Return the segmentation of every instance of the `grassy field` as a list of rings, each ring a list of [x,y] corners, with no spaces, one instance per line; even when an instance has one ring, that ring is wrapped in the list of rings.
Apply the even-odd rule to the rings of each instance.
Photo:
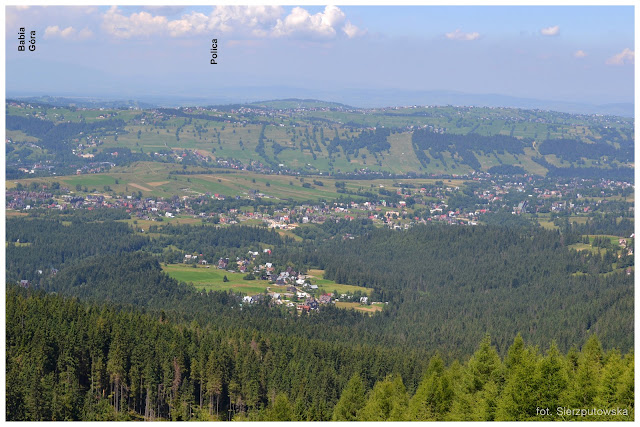
[[[30,136],[19,130],[6,130],[6,138],[10,138],[13,142],[27,142],[36,143],[40,140],[38,138],[31,136]]]
[[[558,229],[559,227],[555,225],[551,219],[549,214],[539,214],[537,220],[540,225],[544,228],[549,229]],[[585,224],[589,218],[586,216],[579,216],[573,215],[569,217],[569,222],[572,223]]]
[[[352,293],[359,291],[368,295],[371,295],[372,290],[368,288],[356,286],[342,284],[338,284],[331,280],[325,279],[323,278],[324,270],[310,269],[307,274],[311,277],[310,282],[317,285],[322,292],[327,293],[332,293],[334,290],[341,294],[349,292]]]
[[[192,216],[176,216],[172,218],[162,217],[162,221],[143,220],[134,218],[123,220],[116,220],[119,222],[124,222],[130,225],[134,225],[138,228],[148,231],[149,227],[153,225],[157,226],[160,230],[164,225],[170,224],[177,225],[195,225],[193,224],[202,225],[215,225],[209,222],[205,222],[200,218],[195,218]]]
[[[26,243],[18,242],[13,242],[13,246],[14,245],[17,247],[26,247],[31,246],[31,242],[24,242]],[[5,242],[5,246],[6,248],[9,244],[9,242]]]
[[[590,244],[581,243],[577,243],[567,246],[571,249],[573,249],[579,251],[587,250],[593,253],[604,253],[605,249],[594,247]]]
[[[22,217],[30,215],[26,212],[21,212],[9,210],[6,210],[5,212],[5,216],[8,217]]]
[[[251,189],[274,199],[290,199],[296,201],[319,200],[331,200],[341,196],[335,187],[336,179],[324,176],[298,178],[284,175],[267,175],[244,171],[220,170],[220,173],[188,175],[168,174],[172,171],[183,171],[182,166],[177,164],[166,164],[150,162],[140,162],[124,167],[115,167],[107,173],[19,179],[6,181],[7,189],[15,188],[18,182],[25,185],[35,182],[49,185],[57,181],[61,186],[69,188],[73,193],[77,193],[76,186],[80,185],[82,189],[79,194],[86,194],[82,190],[86,187],[89,192],[105,193],[105,185],[117,194],[130,194],[140,192],[146,197],[170,197],[174,195],[202,195],[208,192],[212,194],[222,194],[228,197],[246,197]],[[346,188],[351,191],[363,190],[376,193],[381,184],[386,189],[400,188],[392,186],[397,180],[380,179],[376,180],[346,180]],[[399,182],[414,185],[418,188],[425,185],[433,185],[437,179],[406,179]],[[451,187],[464,186],[462,179],[445,180],[444,185]],[[202,170],[202,168],[188,167],[188,171]],[[322,182],[322,186],[313,184],[313,179]],[[306,183],[312,184],[309,189],[302,186]]]
[[[249,295],[253,295],[263,293],[269,285],[268,281],[256,280],[243,280],[244,273],[231,273],[227,271],[218,269],[214,266],[207,268],[204,266],[193,267],[185,264],[170,264],[161,268],[169,275],[177,280],[189,283],[193,283],[196,289],[208,291],[212,290],[217,291],[226,291],[231,290]],[[224,276],[228,278],[229,282],[224,282]]]
[[[582,250],[588,250],[594,253],[605,253],[606,249],[594,246],[593,245],[594,239],[597,237],[603,237],[607,238],[611,241],[612,249],[616,250],[620,249],[619,241],[620,237],[611,235],[588,235],[590,244],[582,243],[574,243],[568,247],[579,251]]]
[[[609,235],[588,235],[590,243],[592,244],[595,238],[598,237],[603,237],[608,238],[611,242],[611,243],[614,248],[618,248],[619,246],[619,241],[620,237],[619,236]]]
[[[295,234],[290,230],[279,230],[281,229],[277,230],[278,234],[279,234],[284,237],[289,237],[293,239],[298,242],[303,241],[302,237],[299,236]],[[248,221],[243,223],[243,225],[247,225]]]
[[[380,304],[364,305],[357,302],[336,302],[335,306],[339,308],[350,309],[354,309],[360,311],[371,313],[378,311],[382,311],[384,304]]]
[[[258,280],[247,281],[243,279],[244,273],[231,273],[225,270],[218,269],[214,266],[207,267],[199,265],[195,268],[190,265],[184,264],[170,264],[162,267],[162,268],[168,275],[180,281],[193,284],[197,289],[207,290],[231,290],[251,295],[262,293],[269,287],[275,290],[279,287],[274,285],[270,285],[268,281]],[[321,292],[326,293],[331,293],[335,290],[340,294],[350,292],[360,291],[369,295],[372,290],[367,288],[336,283],[330,280],[322,278],[324,270],[311,270],[307,273],[311,276],[311,283],[318,285]],[[228,282],[223,281],[224,276],[227,276]],[[368,308],[373,306],[362,306]]]

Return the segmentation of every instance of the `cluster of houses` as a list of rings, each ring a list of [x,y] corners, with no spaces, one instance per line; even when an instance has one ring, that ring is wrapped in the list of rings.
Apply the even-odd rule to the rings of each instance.
[[[309,277],[296,271],[290,266],[276,274],[274,263],[267,262],[253,268],[252,272],[257,274],[261,279],[271,281],[275,287],[267,287],[267,295],[271,298],[271,302],[276,305],[285,305],[289,307],[293,307],[302,312],[308,312],[312,310],[317,310],[323,305],[335,303],[334,296],[328,293],[318,295],[319,289],[318,285],[310,283]],[[253,260],[258,256],[259,252],[251,250],[248,254],[250,259],[237,257],[235,262],[226,257],[220,257],[215,266],[220,269],[232,272],[237,272],[233,268],[242,273],[250,271]],[[202,255],[184,254],[184,263],[194,263],[210,267]],[[261,302],[264,297],[263,293],[251,296],[245,296],[242,304],[250,304]],[[367,297],[361,297],[361,303],[367,303]],[[272,249],[264,249],[265,254],[270,254]],[[346,293],[341,296],[347,298]]]
[[[20,191],[14,190],[6,191],[5,195],[7,200],[6,209],[30,209],[32,205],[47,202],[53,197],[52,193],[45,191],[28,191],[24,190]]]
[[[271,299],[271,303],[277,306],[295,307],[300,312],[309,312],[313,310],[319,310],[321,306],[335,303],[333,295],[325,293],[321,294],[317,298],[306,292],[300,290],[294,286],[288,286],[285,291],[273,290],[267,287],[267,294]],[[261,302],[265,296],[264,294],[255,294],[257,295],[243,297],[243,304],[251,304]]]
[[[163,217],[190,216],[205,219],[209,218],[220,224],[236,224],[251,220],[261,220],[267,227],[288,230],[307,223],[321,224],[328,221],[363,219],[368,218],[376,224],[395,229],[405,229],[417,224],[442,222],[453,225],[476,225],[483,214],[509,209],[513,214],[555,212],[567,212],[584,215],[608,207],[606,197],[632,191],[634,186],[626,181],[602,180],[590,180],[538,181],[532,177],[526,177],[522,181],[496,180],[478,173],[473,179],[480,185],[473,193],[484,206],[452,206],[449,198],[462,190],[457,186],[436,181],[436,185],[416,188],[408,184],[396,184],[390,198],[381,193],[379,198],[362,201],[304,204],[290,208],[284,207],[268,213],[263,210],[244,212],[236,208],[204,212],[202,206],[206,206],[207,200],[226,200],[230,198],[221,193],[175,196],[168,198],[141,198],[135,195],[116,196],[70,192],[68,188],[52,193],[44,186],[39,190],[28,192],[8,191],[5,205],[10,209],[21,209],[43,207],[51,209],[79,208],[123,208],[137,219],[161,221]],[[237,200],[244,198],[253,200],[257,197],[267,197],[254,190],[243,196],[233,196]],[[423,212],[416,216],[407,205],[409,196]]]

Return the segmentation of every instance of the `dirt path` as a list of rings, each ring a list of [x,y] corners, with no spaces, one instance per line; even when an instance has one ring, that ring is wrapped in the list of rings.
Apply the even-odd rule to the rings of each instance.
[[[152,189],[150,189],[141,185],[133,183],[128,183],[128,185],[130,185],[141,190],[146,191],[152,191]]]

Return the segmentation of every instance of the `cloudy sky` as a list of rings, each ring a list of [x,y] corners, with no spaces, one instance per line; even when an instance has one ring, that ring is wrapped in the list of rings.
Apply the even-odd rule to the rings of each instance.
[[[231,88],[270,87],[290,88],[282,94],[292,97],[291,88],[306,88],[332,93],[343,90],[451,90],[476,94],[498,94],[551,100],[595,103],[634,102],[634,9],[630,6],[501,7],[387,6],[248,6],[218,6],[172,7],[165,6],[7,7],[5,11],[6,89],[8,95],[108,96],[112,97],[185,96],[213,97]],[[36,31],[36,52],[18,52],[18,28]],[[211,38],[218,39],[218,65],[210,65]]]

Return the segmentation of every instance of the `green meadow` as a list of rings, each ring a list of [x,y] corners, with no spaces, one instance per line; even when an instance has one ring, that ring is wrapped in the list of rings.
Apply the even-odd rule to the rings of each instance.
[[[171,171],[183,172],[182,166],[177,164],[167,164],[151,162],[138,162],[129,166],[115,167],[107,173],[29,178],[5,181],[7,189],[15,188],[16,184],[28,185],[33,182],[49,185],[56,181],[63,187],[68,187],[73,193],[84,194],[85,186],[88,191],[106,194],[129,194],[141,192],[144,197],[162,197],[203,195],[208,192],[212,194],[221,194],[227,197],[246,197],[252,190],[274,200],[285,200],[290,199],[294,201],[323,200],[332,200],[342,196],[335,185],[338,180],[327,176],[305,177],[297,177],[281,175],[267,175],[245,171],[237,171],[226,169],[210,169],[211,174],[198,174],[190,175],[170,174]],[[388,190],[398,188],[394,184],[398,180],[379,179],[375,180],[346,180],[346,188],[350,191],[360,190],[377,193],[381,185]],[[435,184],[436,179],[403,179],[400,183],[411,184],[418,187]],[[445,180],[445,185],[452,187],[465,185],[463,180]],[[199,167],[187,167],[186,171],[198,171],[204,169]],[[322,182],[322,186],[314,184],[314,180]],[[309,188],[302,186],[306,183],[310,184]],[[75,189],[79,184],[81,191]]]
[[[322,293],[332,293],[336,290],[339,294],[348,293],[353,293],[357,291],[370,295],[372,290],[368,288],[343,284],[339,284],[331,280],[325,279],[323,278],[324,270],[312,269],[308,271],[307,275],[311,276],[310,283],[318,285],[319,289]]]
[[[245,273],[231,273],[225,270],[221,270],[212,265],[208,267],[198,265],[195,269],[192,265],[182,264],[169,264],[162,267],[163,271],[176,280],[188,283],[192,283],[196,289],[207,291],[226,291],[230,290],[249,295],[253,295],[262,293],[270,286],[268,281],[256,280],[244,280]],[[224,283],[225,275],[229,281]]]

